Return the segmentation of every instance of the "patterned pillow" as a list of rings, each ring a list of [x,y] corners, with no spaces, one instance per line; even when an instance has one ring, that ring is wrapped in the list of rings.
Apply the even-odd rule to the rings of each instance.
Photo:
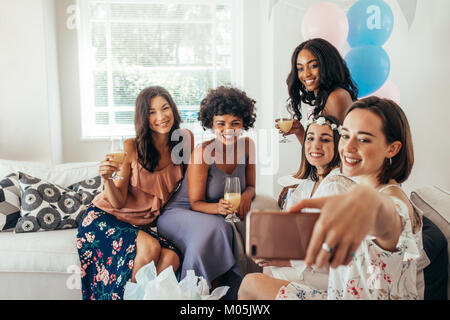
[[[6,230],[14,227],[16,224],[20,216],[20,193],[18,183],[18,173],[12,173],[0,181],[0,231]]]
[[[73,184],[68,187],[68,189],[73,190],[81,195],[83,205],[89,205],[93,200],[97,194],[103,191],[103,184],[102,180],[100,176],[96,176],[96,177],[84,180]]]
[[[95,195],[101,191],[102,186],[100,177],[90,179],[71,185],[68,189],[31,176],[25,173],[19,172],[19,187],[21,194],[21,216],[18,221],[15,228],[15,233],[32,232],[42,230],[53,230],[77,227],[83,214]]]

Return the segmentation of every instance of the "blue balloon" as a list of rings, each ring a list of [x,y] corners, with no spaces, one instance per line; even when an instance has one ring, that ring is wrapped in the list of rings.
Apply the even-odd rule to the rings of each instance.
[[[357,85],[359,90],[359,97],[363,97],[374,92],[380,88],[388,78],[390,70],[390,60],[388,55],[382,47],[365,45],[357,47],[351,49],[345,57],[346,62],[352,78]]]
[[[347,15],[349,26],[349,30],[347,40],[350,46],[353,47],[364,45],[371,45],[382,46],[388,39],[392,32],[394,23],[394,19],[392,11],[388,4],[381,0],[359,0],[348,10]]]

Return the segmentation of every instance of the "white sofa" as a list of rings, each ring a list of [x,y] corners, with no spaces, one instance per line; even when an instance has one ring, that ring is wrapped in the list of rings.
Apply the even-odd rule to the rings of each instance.
[[[76,237],[77,229],[71,229],[22,233],[14,233],[13,228],[0,232],[0,299],[81,299],[81,283],[79,279],[79,260],[76,245]],[[39,163],[4,160],[0,160],[0,180],[11,173],[19,171],[61,186],[66,187],[72,184],[98,175],[98,162],[69,163],[53,166]]]
[[[43,231],[24,233],[14,233],[12,229],[0,232],[0,300],[17,299],[81,299],[81,284],[79,276],[79,260],[76,245],[76,228],[61,230]],[[0,180],[11,173],[20,171],[41,179],[66,187],[72,184],[98,175],[98,162],[67,163],[54,166],[31,162],[24,162],[0,159]],[[448,192],[436,187],[427,186],[414,190],[411,194],[411,200],[420,211],[438,226],[450,244],[450,196]],[[274,199],[265,195],[256,197],[251,209],[276,209],[277,205]],[[246,258],[242,243],[241,247],[241,261],[245,273],[256,271],[255,265]],[[447,290],[450,294],[450,282]],[[450,263],[448,270],[450,275]]]
[[[19,233],[15,233],[13,229],[0,232],[0,300],[15,299],[81,299],[81,282],[79,276],[79,259],[76,246],[76,240],[77,228],[72,229]],[[65,187],[83,180],[98,176],[98,162],[91,162],[69,163],[52,166],[33,162],[25,162],[0,159],[0,180],[12,173],[19,171],[61,186]],[[277,205],[274,199],[264,196],[258,196],[252,204],[252,209],[266,208],[271,209],[276,209]],[[251,272],[259,268],[247,258],[244,251],[243,243],[240,243],[239,248],[244,272]],[[238,226],[239,231],[242,232],[242,226]]]

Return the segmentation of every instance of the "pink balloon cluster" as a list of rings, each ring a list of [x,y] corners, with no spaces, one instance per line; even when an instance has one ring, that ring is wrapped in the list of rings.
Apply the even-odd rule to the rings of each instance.
[[[321,38],[326,40],[335,46],[338,50],[342,50],[347,40],[349,29],[349,25],[346,13],[338,6],[336,4],[328,2],[319,2],[307,10],[304,15],[302,23],[302,34],[304,39]],[[381,88],[371,94],[378,97],[391,99],[400,105],[400,92],[397,86],[392,81],[387,79]]]
[[[338,50],[343,47],[347,39],[349,28],[348,19],[347,21],[346,13],[334,3],[324,2],[320,2],[308,9],[303,18],[302,25],[302,30],[303,38],[306,40],[314,38],[321,38],[326,40],[333,44]]]

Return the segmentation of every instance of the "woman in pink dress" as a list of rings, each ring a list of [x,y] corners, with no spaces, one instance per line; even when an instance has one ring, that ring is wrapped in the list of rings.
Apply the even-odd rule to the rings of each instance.
[[[129,139],[124,142],[125,159],[119,167],[108,154],[100,164],[99,172],[104,184],[104,191],[96,197],[85,213],[78,229],[77,244],[82,270],[82,299],[99,299],[106,300],[123,298],[126,281],[135,281],[136,271],[153,260],[158,273],[171,265],[176,272],[180,264],[181,252],[171,242],[160,236],[150,228],[160,214],[160,210],[167,202],[183,178],[184,168],[183,163],[174,163],[171,154],[178,141],[171,141],[172,134],[176,129],[181,134],[184,154],[179,156],[189,158],[193,143],[193,137],[191,131],[179,129],[181,119],[173,99],[164,88],[156,86],[143,89],[137,97],[135,117],[136,138]],[[117,172],[124,179],[118,180],[111,180],[112,173]]]

